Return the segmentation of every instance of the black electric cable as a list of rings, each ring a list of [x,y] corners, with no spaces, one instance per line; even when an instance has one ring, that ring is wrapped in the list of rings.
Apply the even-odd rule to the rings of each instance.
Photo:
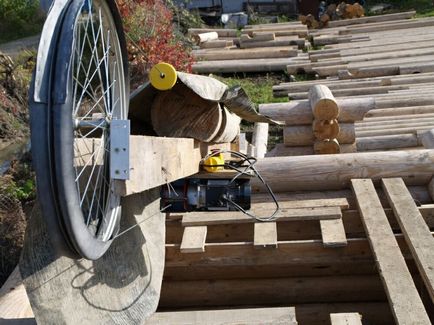
[[[245,175],[252,176],[248,173],[251,169],[253,172],[264,185],[272,198],[276,206],[275,211],[268,217],[259,217],[247,211],[235,202],[229,198],[223,197],[226,201],[234,207],[241,212],[254,219],[258,221],[264,222],[273,221],[279,218],[277,214],[279,213],[280,207],[276,197],[273,191],[260,174],[254,165],[257,161],[257,159],[253,157],[250,157],[242,153],[229,150],[216,150],[206,156],[202,160],[202,162],[207,160],[209,158],[221,154],[225,153],[229,153],[234,156],[240,158],[241,160],[237,162],[226,163],[223,165],[201,165],[207,167],[226,167],[230,169],[234,170],[238,172],[232,179],[227,186],[228,188],[239,176]],[[244,165],[245,162],[248,165]]]

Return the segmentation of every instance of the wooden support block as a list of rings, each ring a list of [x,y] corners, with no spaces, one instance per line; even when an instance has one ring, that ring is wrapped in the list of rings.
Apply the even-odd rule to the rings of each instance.
[[[418,209],[405,184],[401,178],[395,178],[391,179],[383,179],[383,188],[387,196],[406,241],[415,260],[418,268],[432,301],[434,301],[434,241],[429,228]]]
[[[330,220],[320,220],[320,224],[321,230],[322,240],[325,247],[341,247],[347,245],[347,240],[343,222],[342,219],[332,219]]]
[[[359,313],[333,313],[335,314],[330,314],[330,317],[331,325],[362,325],[361,316]]]
[[[185,213],[182,218],[182,226],[188,226],[213,225],[223,224],[246,223],[250,223],[255,222],[255,219],[240,212],[236,211],[226,211],[224,212],[216,212],[212,213],[206,212],[195,212]],[[282,221],[312,220],[331,219],[341,218],[342,214],[339,207],[313,208],[286,209],[282,206],[280,210],[277,216],[278,216],[277,222]],[[268,217],[273,211],[273,204],[272,204],[265,208],[258,208],[249,212],[260,217]],[[267,203],[262,203],[261,206],[267,206]]]
[[[406,264],[384,211],[373,184],[370,179],[353,179],[351,182],[356,198],[363,225],[367,234],[370,245],[375,258],[378,269],[389,300],[389,302],[397,324],[431,324],[425,309]]]
[[[277,226],[276,222],[256,222],[254,225],[254,246],[257,248],[266,248],[268,247],[277,248]]]
[[[314,135],[317,139],[322,140],[331,139],[335,139],[339,135],[340,129],[337,119],[334,120],[314,120],[312,124],[312,127]]]
[[[195,227],[185,227],[180,248],[181,253],[199,253],[205,251],[205,244],[207,232],[207,226],[197,226]]]
[[[337,154],[341,152],[341,149],[339,143],[337,139],[327,139],[325,140],[321,140],[315,141],[313,148],[315,154]]]

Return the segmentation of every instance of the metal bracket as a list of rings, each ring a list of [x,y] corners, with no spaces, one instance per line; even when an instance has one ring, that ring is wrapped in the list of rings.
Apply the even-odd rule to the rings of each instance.
[[[130,120],[112,120],[110,127],[110,176],[112,179],[123,180],[128,180],[130,173],[130,158],[129,154],[130,150],[129,142],[130,132]]]

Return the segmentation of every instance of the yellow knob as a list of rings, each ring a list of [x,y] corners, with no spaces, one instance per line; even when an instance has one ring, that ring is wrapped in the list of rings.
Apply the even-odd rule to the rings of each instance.
[[[153,66],[149,74],[151,85],[155,88],[159,90],[168,90],[172,88],[176,84],[177,78],[177,74],[175,68],[170,64],[163,62],[161,62]]]

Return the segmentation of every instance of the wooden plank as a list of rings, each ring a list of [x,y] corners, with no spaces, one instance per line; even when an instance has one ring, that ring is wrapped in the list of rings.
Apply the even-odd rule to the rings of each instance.
[[[124,196],[142,192],[148,189],[156,187],[191,175],[199,171],[199,163],[202,158],[199,145],[194,139],[172,138],[168,138],[144,136],[130,136],[130,179],[124,182],[118,182],[117,190],[119,194]]]
[[[260,222],[254,224],[254,246],[257,248],[265,248],[270,247],[277,248],[277,226],[276,222]]]
[[[402,254],[399,248],[372,182],[370,179],[354,179],[351,181],[353,190],[355,194],[365,230],[368,236],[369,242],[377,264],[382,281],[384,286],[397,324],[431,324],[413,281]]]
[[[330,314],[330,317],[331,325],[362,325],[361,316],[359,313],[332,313],[334,314]]]
[[[383,179],[383,188],[385,192],[409,247],[416,262],[417,266],[432,300],[434,301],[434,239],[431,235],[429,228],[418,209],[413,199],[409,193],[402,179],[398,178],[392,179]]]
[[[180,249],[182,253],[196,253],[205,251],[205,245],[207,230],[207,226],[198,226],[194,227],[185,227],[182,240]]]
[[[255,222],[255,219],[238,211],[229,211],[225,212],[197,212],[185,213],[182,218],[182,226],[188,226],[213,225],[221,224],[244,223]],[[325,208],[311,208],[291,209],[281,208],[276,221],[286,221],[309,220],[334,219],[341,218],[342,214],[339,207],[327,207]],[[258,208],[251,210],[251,213],[261,217],[269,216],[273,210],[269,208]],[[266,203],[261,205],[267,205]]]
[[[329,220],[320,220],[321,233],[324,246],[327,247],[341,247],[347,245],[347,240],[343,222],[342,219],[333,219]]]
[[[8,278],[0,290],[0,324],[3,321],[7,322],[10,321],[11,322],[16,321],[18,325],[19,323],[18,319],[23,319],[33,318],[33,314],[27,295],[26,291],[23,285],[18,265]]]
[[[273,308],[254,308],[238,309],[216,310],[189,311],[169,312],[162,312],[154,314],[146,323],[146,325],[158,325],[162,324],[181,325],[189,324],[190,325],[237,325],[241,324],[256,325],[297,325],[294,307],[277,307]]]

